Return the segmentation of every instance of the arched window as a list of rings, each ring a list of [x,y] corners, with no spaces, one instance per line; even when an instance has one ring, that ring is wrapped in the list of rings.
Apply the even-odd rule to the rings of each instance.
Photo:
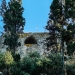
[[[24,43],[27,44],[37,44],[37,40],[36,42],[35,37],[31,36],[27,38],[26,39]]]

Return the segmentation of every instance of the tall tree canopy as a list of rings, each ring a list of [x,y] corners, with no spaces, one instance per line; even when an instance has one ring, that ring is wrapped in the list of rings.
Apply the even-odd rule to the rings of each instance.
[[[75,30],[75,0],[53,0],[53,1],[50,7],[49,19],[47,23],[46,29],[49,31],[50,35],[50,37],[46,40],[50,41],[50,45],[48,42],[48,45],[49,47],[52,42],[51,40],[56,40],[53,42],[56,42],[51,45],[56,44],[57,44],[56,39],[57,38],[58,38],[60,34],[61,40],[63,43],[61,43],[62,45],[65,41],[66,42],[68,46],[69,43],[73,43],[75,39],[74,40]]]
[[[4,12],[5,12],[7,7],[6,2],[6,0],[2,0],[1,2],[0,9],[0,16],[4,17]]]
[[[24,9],[18,1],[13,1],[12,3],[12,1],[8,3],[8,8],[7,8],[5,13],[4,14],[3,20],[4,24],[4,29],[6,33],[4,43],[6,46],[7,44],[9,49],[13,49],[15,53],[15,51],[16,47],[20,45],[20,43],[18,41],[19,35],[18,34],[22,32],[23,32],[24,27],[25,23],[25,18],[22,17]]]

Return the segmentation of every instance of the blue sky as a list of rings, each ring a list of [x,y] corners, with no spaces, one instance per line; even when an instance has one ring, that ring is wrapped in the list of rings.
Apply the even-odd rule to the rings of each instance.
[[[23,17],[26,19],[26,23],[24,28],[24,32],[38,32],[36,31],[40,32],[44,32],[45,31],[44,27],[47,25],[48,17],[48,16],[50,9],[49,10],[52,0],[22,0],[22,5],[24,9],[25,9],[23,13]],[[0,29],[1,27],[0,32],[2,29],[2,24],[0,21]],[[6,0],[8,1],[10,0]]]
[[[44,27],[47,25],[48,17],[48,16],[50,9],[49,10],[52,0],[24,0],[22,1],[23,5],[23,6],[25,10],[23,16],[25,17],[26,21],[25,27],[24,28],[24,32],[38,32],[36,31],[40,32],[44,32],[45,31]]]

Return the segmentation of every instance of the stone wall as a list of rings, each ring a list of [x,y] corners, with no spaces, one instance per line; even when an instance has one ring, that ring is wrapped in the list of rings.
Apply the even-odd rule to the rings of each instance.
[[[27,55],[27,53],[33,51],[37,51],[42,55],[44,52],[44,45],[43,44],[45,43],[43,43],[45,39],[49,36],[48,33],[43,33],[45,32],[41,33],[27,33],[19,34],[20,36],[19,40],[18,40],[21,44],[21,46],[17,48],[17,51],[15,51],[21,55],[21,57],[25,57],[23,56]],[[5,52],[7,47],[8,46],[6,46],[3,44],[4,38],[3,36],[0,36],[0,52]]]
[[[21,42],[21,46],[20,47],[19,46],[17,51],[18,51],[18,53],[20,53],[21,57],[25,56],[28,52],[32,52],[32,51],[38,51],[41,55],[44,53],[44,45],[43,45],[44,44],[44,40],[49,36],[48,33],[24,33],[24,34],[20,34],[19,42]],[[32,43],[30,42],[32,40],[33,42]],[[25,41],[27,42],[25,43]],[[28,40],[29,40],[29,41]],[[28,41],[28,42],[27,41]]]
[[[52,49],[53,51],[53,46],[55,48],[54,44],[52,47],[51,45],[49,51],[46,50],[46,46],[44,44],[47,37],[49,37],[49,34],[45,32],[41,32],[43,33],[27,33],[19,34],[19,36],[20,36],[18,40],[21,44],[22,45],[18,47],[16,51],[16,53],[19,53],[21,57],[21,58],[28,54],[30,52],[37,51],[41,54],[39,55],[44,55],[50,53],[51,53]],[[3,44],[4,38],[3,36],[0,36],[0,52],[5,52],[7,47],[8,46],[6,46]],[[56,42],[58,43],[57,46],[58,50],[60,50],[61,40],[62,39],[56,38]],[[65,49],[66,49],[66,48],[65,47]]]

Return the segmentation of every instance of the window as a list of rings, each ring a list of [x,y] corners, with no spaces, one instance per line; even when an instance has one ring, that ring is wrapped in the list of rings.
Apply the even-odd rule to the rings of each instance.
[[[24,43],[27,44],[37,44],[37,42],[35,38],[36,37],[31,36],[27,38],[26,39]]]

